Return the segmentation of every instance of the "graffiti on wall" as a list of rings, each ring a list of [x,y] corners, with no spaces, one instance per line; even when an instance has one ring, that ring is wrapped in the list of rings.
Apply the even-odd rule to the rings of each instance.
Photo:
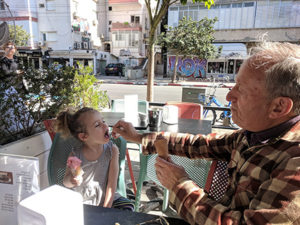
[[[198,78],[206,77],[206,68],[207,60],[203,59],[200,59],[196,57],[192,58],[185,58],[183,61],[181,57],[179,57],[178,61],[177,70],[178,74],[179,74],[182,76]],[[174,69],[176,56],[170,56],[168,60],[168,71],[173,73]]]

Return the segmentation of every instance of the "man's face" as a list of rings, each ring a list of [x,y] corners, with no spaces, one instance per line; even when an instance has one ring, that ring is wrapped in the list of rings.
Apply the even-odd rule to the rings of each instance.
[[[269,115],[269,103],[266,92],[265,87],[265,75],[261,73],[254,70],[249,69],[245,62],[241,67],[238,73],[237,77],[236,84],[233,88],[227,95],[226,100],[232,102],[231,108],[233,121],[239,126],[247,130],[255,132],[264,130],[268,128],[270,122]]]

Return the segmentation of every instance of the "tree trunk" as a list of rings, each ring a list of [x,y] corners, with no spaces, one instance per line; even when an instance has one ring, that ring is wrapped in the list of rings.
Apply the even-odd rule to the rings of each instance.
[[[177,72],[178,59],[178,57],[179,59],[178,54],[176,54],[175,62],[173,74],[172,79],[172,83],[175,83]]]
[[[154,35],[155,29],[154,31],[150,30],[149,39],[148,58],[148,70],[147,79],[147,101],[151,102],[153,101],[153,97],[154,75],[155,55],[154,48],[155,47],[154,40]]]

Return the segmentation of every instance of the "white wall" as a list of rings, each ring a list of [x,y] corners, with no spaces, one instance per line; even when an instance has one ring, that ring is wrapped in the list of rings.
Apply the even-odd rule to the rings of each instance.
[[[33,48],[34,46],[34,42],[38,42],[38,33],[39,35],[37,23],[35,20],[38,16],[37,15],[36,0],[5,0],[11,12],[14,17],[17,17],[17,20],[15,20],[15,25],[23,26],[23,29],[27,31],[26,32],[30,34],[30,38],[28,42],[28,46]],[[0,12],[0,16],[2,17],[6,17],[10,18],[11,16],[8,10],[8,9],[5,10]],[[8,21],[8,24],[13,25],[13,21]],[[34,20],[29,20],[31,18]]]
[[[97,30],[97,18],[96,14],[97,8],[95,1],[91,0],[82,1],[74,0],[54,0],[54,10],[47,10],[47,7],[43,8],[39,8],[39,26],[40,32],[39,37],[41,42],[43,39],[42,33],[52,32],[56,32],[56,36],[55,40],[47,41],[47,46],[52,48],[54,50],[66,50],[73,49],[73,45],[74,41],[82,42],[81,41],[82,34],[77,32],[72,32],[72,24],[75,24],[76,20],[79,25],[82,28],[80,32],[84,30],[91,34],[90,39],[97,47],[101,46],[101,44]],[[77,19],[74,18],[74,12],[76,12]]]

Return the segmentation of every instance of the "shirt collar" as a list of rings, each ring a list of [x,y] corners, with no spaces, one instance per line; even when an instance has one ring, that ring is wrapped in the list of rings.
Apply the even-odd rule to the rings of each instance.
[[[276,126],[266,130],[258,132],[245,131],[245,134],[248,142],[250,146],[252,146],[266,143],[272,138],[278,137],[282,135],[285,131],[287,131],[291,128],[299,121],[300,121],[300,115],[297,116],[291,119]]]

